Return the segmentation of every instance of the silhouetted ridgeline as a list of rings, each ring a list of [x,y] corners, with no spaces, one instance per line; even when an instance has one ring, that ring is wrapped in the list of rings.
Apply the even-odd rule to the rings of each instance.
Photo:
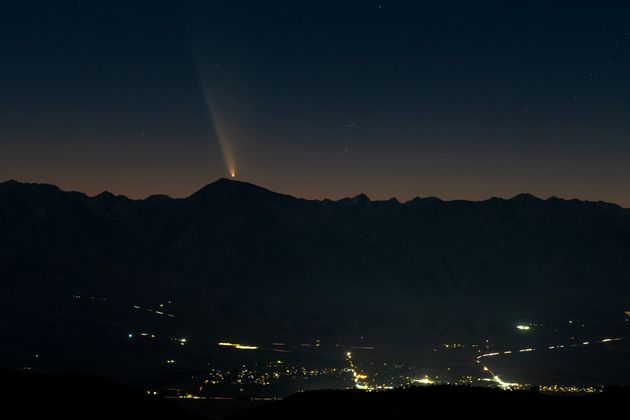
[[[46,374],[0,370],[0,417],[7,420],[18,419],[60,419],[67,420],[100,419],[105,420],[122,419],[191,420],[200,418],[173,403],[156,398],[150,398],[142,392],[133,390],[100,377],[84,375]]]
[[[271,336],[337,337],[352,334],[383,338],[428,339],[433,335],[466,339],[524,312],[529,316],[564,316],[587,307],[590,314],[623,312],[630,287],[630,211],[612,204],[552,198],[545,201],[525,194],[507,200],[495,198],[478,202],[417,198],[402,204],[395,200],[371,202],[365,195],[338,201],[311,201],[278,194],[250,184],[222,179],[181,200],[157,195],[138,201],[104,192],[92,198],[80,193],[63,191],[51,185],[26,184],[10,181],[0,184],[0,287],[15,320],[32,323],[44,316],[42,307],[48,302],[47,322],[67,305],[49,301],[77,294],[105,297],[115,302],[161,301],[166,298],[182,305],[180,313],[187,313],[194,324],[221,337],[238,330],[242,337]],[[41,338],[50,327],[41,325]]]
[[[250,184],[222,179],[207,186],[186,199],[172,199],[159,195],[136,201],[104,192],[92,198],[76,192],[64,192],[51,185],[23,184],[11,181],[0,184],[0,246],[3,268],[21,270],[27,263],[29,268],[56,272],[66,277],[82,277],[84,282],[99,277],[119,281],[123,277],[144,277],[164,270],[163,281],[186,275],[181,281],[239,282],[258,287],[266,282],[282,283],[305,278],[320,281],[324,278],[382,281],[383,275],[399,284],[423,290],[457,287],[502,286],[547,286],[592,289],[595,281],[602,287],[627,285],[630,272],[630,211],[611,204],[554,199],[542,200],[523,194],[508,200],[494,198],[479,202],[455,201],[446,202],[433,198],[417,198],[402,204],[395,201],[370,201],[364,196],[337,201],[309,201],[275,193]]]
[[[439,418],[444,419],[509,419],[590,418],[604,419],[609,418],[620,418],[625,415],[630,392],[628,388],[611,388],[601,394],[580,396],[550,396],[531,391],[504,391],[496,389],[455,386],[431,386],[370,393],[355,390],[337,391],[312,391],[292,395],[281,401],[260,406],[234,414],[229,419],[391,419]]]

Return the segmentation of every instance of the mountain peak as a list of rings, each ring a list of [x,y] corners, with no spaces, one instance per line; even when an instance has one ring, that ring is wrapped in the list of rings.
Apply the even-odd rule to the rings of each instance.
[[[351,198],[347,197],[342,199],[337,202],[347,205],[363,205],[367,204],[371,202],[370,198],[365,194],[361,193]]]
[[[510,199],[511,201],[532,202],[544,201],[542,199],[535,196],[529,193],[521,193],[516,195]]]
[[[360,193],[352,198],[352,202],[353,201],[357,203],[362,204],[369,202],[370,202],[370,198],[364,193]]]
[[[283,194],[277,193],[260,186],[243,181],[225,178],[221,178],[216,181],[209,184],[192,194],[189,198],[199,200],[197,199],[232,198],[243,198],[247,197],[259,200],[264,199],[284,197],[284,198],[293,197]]]

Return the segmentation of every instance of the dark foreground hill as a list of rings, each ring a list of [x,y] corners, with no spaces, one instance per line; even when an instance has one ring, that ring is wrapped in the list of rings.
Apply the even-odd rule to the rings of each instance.
[[[77,192],[65,192],[54,186],[8,181],[0,185],[0,334],[6,338],[2,353],[10,366],[31,366],[33,354],[46,354],[37,360],[67,360],[71,369],[87,356],[85,363],[101,364],[127,357],[121,346],[129,333],[147,331],[160,337],[188,337],[190,346],[201,344],[215,346],[217,341],[253,342],[294,341],[356,342],[363,336],[369,343],[412,346],[422,343],[477,341],[512,330],[516,320],[622,317],[630,295],[630,211],[612,204],[552,198],[545,200],[523,194],[507,200],[497,198],[476,202],[417,198],[402,204],[396,200],[372,201],[365,196],[335,201],[304,200],[276,193],[254,185],[222,179],[181,200],[157,195],[138,201],[104,192],[93,198]]]
[[[62,419],[66,420],[93,419],[104,420],[123,419],[188,420],[201,419],[197,416],[174,404],[161,399],[149,397],[142,392],[133,390],[100,377],[81,375],[59,374],[41,374],[0,370],[0,417],[4,419]]]
[[[234,412],[227,418],[236,420],[243,419],[381,419],[404,418],[482,419],[583,418],[621,418],[626,412],[630,388],[618,387],[606,388],[603,393],[575,396],[544,395],[534,391],[503,391],[498,389],[442,385],[426,387],[414,387],[378,392],[367,392],[356,390],[334,390],[309,391],[291,395],[280,401],[262,404]],[[79,419],[109,420],[118,418],[168,420],[191,420],[202,418],[164,399],[152,397],[96,376],[62,374],[41,374],[0,370],[0,417],[8,419],[38,419],[57,418],[70,420]]]
[[[353,390],[341,391],[312,391],[292,395],[281,401],[259,406],[232,415],[230,419],[358,419],[425,419],[429,418],[452,419],[535,419],[558,418],[595,418],[599,419],[620,418],[625,415],[627,401],[630,396],[630,389],[626,388],[609,389],[600,394],[577,396],[551,396],[532,391],[504,391],[496,389],[455,386],[432,386],[371,393]]]

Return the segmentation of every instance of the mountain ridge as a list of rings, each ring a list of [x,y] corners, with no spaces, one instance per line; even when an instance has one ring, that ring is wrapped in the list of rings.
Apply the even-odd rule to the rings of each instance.
[[[466,199],[444,199],[433,196],[416,196],[402,202],[396,197],[385,199],[372,200],[366,193],[359,193],[354,196],[337,199],[324,198],[318,199],[304,198],[278,192],[250,182],[223,177],[203,186],[196,191],[185,197],[172,197],[166,194],[155,193],[143,198],[130,198],[123,194],[118,194],[105,190],[92,196],[76,190],[65,190],[54,184],[31,182],[22,182],[12,179],[0,182],[0,186],[31,186],[43,188],[50,187],[61,192],[79,194],[83,195],[87,198],[96,198],[100,196],[111,196],[123,198],[132,201],[144,201],[155,198],[177,200],[186,199],[206,193],[215,189],[227,190],[226,186],[236,186],[242,191],[247,190],[273,194],[311,202],[370,202],[377,203],[392,202],[404,205],[414,201],[423,200],[435,200],[446,203],[458,202],[469,203],[482,203],[494,200],[511,201],[550,201],[573,202],[596,204],[605,204],[625,209],[629,209],[616,203],[600,200],[588,200],[576,198],[565,198],[554,196],[543,198],[527,192],[518,193],[511,197],[504,197],[492,196],[488,198],[476,200]]]
[[[371,202],[366,195],[340,201],[300,199],[241,182],[221,179],[187,198],[170,199],[159,195],[138,201],[111,194],[88,195],[36,184],[2,183],[0,189],[0,307],[5,317],[29,320],[6,326],[8,341],[20,346],[33,342],[27,330],[51,331],[51,342],[59,339],[52,332],[74,325],[62,302],[74,295],[102,296],[131,307],[139,302],[180,302],[178,318],[187,319],[186,329],[214,343],[236,333],[244,340],[283,337],[345,339],[367,335],[384,342],[477,338],[499,330],[518,317],[571,317],[584,311],[609,317],[624,312],[630,292],[630,211],[612,204],[554,199],[543,200],[524,195],[508,200],[496,198],[482,201],[444,201],[434,198],[420,198],[401,203],[392,200]],[[121,315],[118,327],[124,334],[126,318]],[[39,308],[53,308],[54,317]]]

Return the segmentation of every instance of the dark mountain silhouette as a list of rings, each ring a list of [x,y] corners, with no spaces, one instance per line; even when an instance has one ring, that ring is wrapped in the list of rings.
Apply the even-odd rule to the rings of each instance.
[[[184,420],[202,419],[178,406],[155,396],[151,397],[139,391],[132,390],[124,386],[96,376],[69,374],[41,374],[0,370],[0,413],[4,419],[40,419],[57,418],[66,420],[81,419],[149,418],[156,419],[180,419]]]
[[[368,393],[354,390],[342,391],[321,390],[294,394],[281,401],[259,406],[233,414],[229,419],[262,419],[266,418],[283,419],[359,418],[380,419],[403,418],[430,418],[459,419],[463,418],[482,419],[495,419],[568,418],[572,417],[585,418],[615,418],[625,413],[625,402],[630,393],[627,388],[611,388],[600,394],[577,396],[554,396],[541,394],[535,391],[504,391],[496,389],[467,387],[463,386],[432,386],[430,387],[414,387],[389,391]]]
[[[137,201],[105,192],[92,198],[78,192],[65,192],[52,185],[26,184],[10,181],[0,184],[0,284],[4,317],[0,330],[16,348],[11,354],[52,345],[77,330],[94,329],[93,338],[133,327],[127,312],[132,304],[149,307],[170,300],[178,322],[185,322],[185,330],[214,344],[219,337],[260,340],[272,337],[354,339],[364,335],[374,341],[409,344],[441,338],[481,337],[488,332],[499,333],[504,324],[520,316],[619,315],[626,305],[630,284],[630,211],[613,204],[553,198],[543,200],[523,193],[511,199],[494,198],[479,202],[416,198],[403,204],[395,200],[373,201],[364,195],[338,201],[298,199],[243,182],[222,179],[181,200],[159,195]],[[101,309],[78,307],[71,295],[105,298],[110,306]],[[148,317],[142,325],[152,325]]]

